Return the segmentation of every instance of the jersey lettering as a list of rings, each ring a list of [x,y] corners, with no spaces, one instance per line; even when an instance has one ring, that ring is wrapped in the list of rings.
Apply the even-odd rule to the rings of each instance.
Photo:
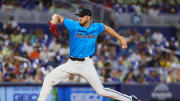
[[[77,33],[76,36],[76,38],[81,38],[85,39],[88,38],[88,39],[92,38],[96,38],[96,35],[92,35],[88,34],[89,35],[84,35],[81,33]]]

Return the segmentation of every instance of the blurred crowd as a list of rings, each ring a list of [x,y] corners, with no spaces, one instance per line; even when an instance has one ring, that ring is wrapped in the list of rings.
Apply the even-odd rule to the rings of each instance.
[[[98,38],[96,47],[97,47],[96,51],[93,57],[94,64],[100,77],[103,82],[118,82],[130,84],[141,83],[145,84],[152,83],[158,83],[162,82],[171,83],[176,83],[180,82],[180,62],[179,58],[180,44],[180,39],[172,37],[169,41],[158,28],[154,33],[148,28],[145,33],[140,33],[133,29],[129,29],[127,30],[117,31],[125,37],[128,42],[128,49],[124,50],[120,47],[120,42],[114,38],[104,33],[100,34]],[[19,28],[17,23],[14,19],[12,15],[7,22],[3,23],[3,27],[0,31],[0,82],[14,82],[37,83],[42,83],[44,78],[46,74],[59,65],[67,61],[69,57],[69,44],[68,31],[61,25],[60,36],[59,38],[52,37],[50,34],[44,33],[42,29],[38,29],[31,31],[26,31],[30,29]],[[62,82],[88,82],[78,75],[69,75],[71,76]]]
[[[47,0],[41,0],[43,1],[37,0],[2,0],[0,1],[1,11],[13,10],[16,9],[22,9],[33,10],[34,9],[38,10],[39,8],[39,11],[41,7],[42,9],[40,10],[43,10],[44,8],[44,10],[48,8],[50,5],[49,6],[50,2]],[[47,2],[47,3],[44,2],[48,1]]]
[[[112,8],[116,11],[120,13],[135,13],[140,15],[140,14],[144,13],[148,14],[153,15],[161,13],[172,14],[179,14],[180,12],[180,1],[178,0],[89,0],[96,3],[101,4],[105,7]]]
[[[103,7],[111,8],[120,13],[135,13],[139,15],[143,14],[143,13],[152,15],[153,16],[161,13],[170,14],[180,14],[180,1],[178,0],[66,0],[68,1],[64,0],[58,2],[55,0],[2,0],[1,2],[0,0],[0,5],[1,11],[19,9],[35,10],[46,11],[50,11],[50,12],[56,9],[67,8],[71,8],[72,4],[71,6],[72,3],[77,4],[82,6],[84,2],[89,3],[93,2],[94,3],[99,4],[105,6]]]

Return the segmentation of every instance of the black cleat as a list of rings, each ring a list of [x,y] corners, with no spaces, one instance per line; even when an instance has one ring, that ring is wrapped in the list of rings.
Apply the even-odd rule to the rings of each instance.
[[[131,95],[132,99],[132,101],[140,101],[135,95]]]

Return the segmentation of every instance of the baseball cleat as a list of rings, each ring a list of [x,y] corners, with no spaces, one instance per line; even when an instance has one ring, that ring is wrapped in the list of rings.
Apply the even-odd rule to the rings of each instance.
[[[132,101],[140,101],[135,95],[131,95],[132,99]]]

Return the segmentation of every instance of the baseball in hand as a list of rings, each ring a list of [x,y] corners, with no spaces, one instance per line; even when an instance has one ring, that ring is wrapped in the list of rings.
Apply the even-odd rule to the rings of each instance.
[[[123,48],[124,48],[123,44],[122,47]]]
[[[128,47],[127,46],[122,45],[123,50],[124,49]]]

